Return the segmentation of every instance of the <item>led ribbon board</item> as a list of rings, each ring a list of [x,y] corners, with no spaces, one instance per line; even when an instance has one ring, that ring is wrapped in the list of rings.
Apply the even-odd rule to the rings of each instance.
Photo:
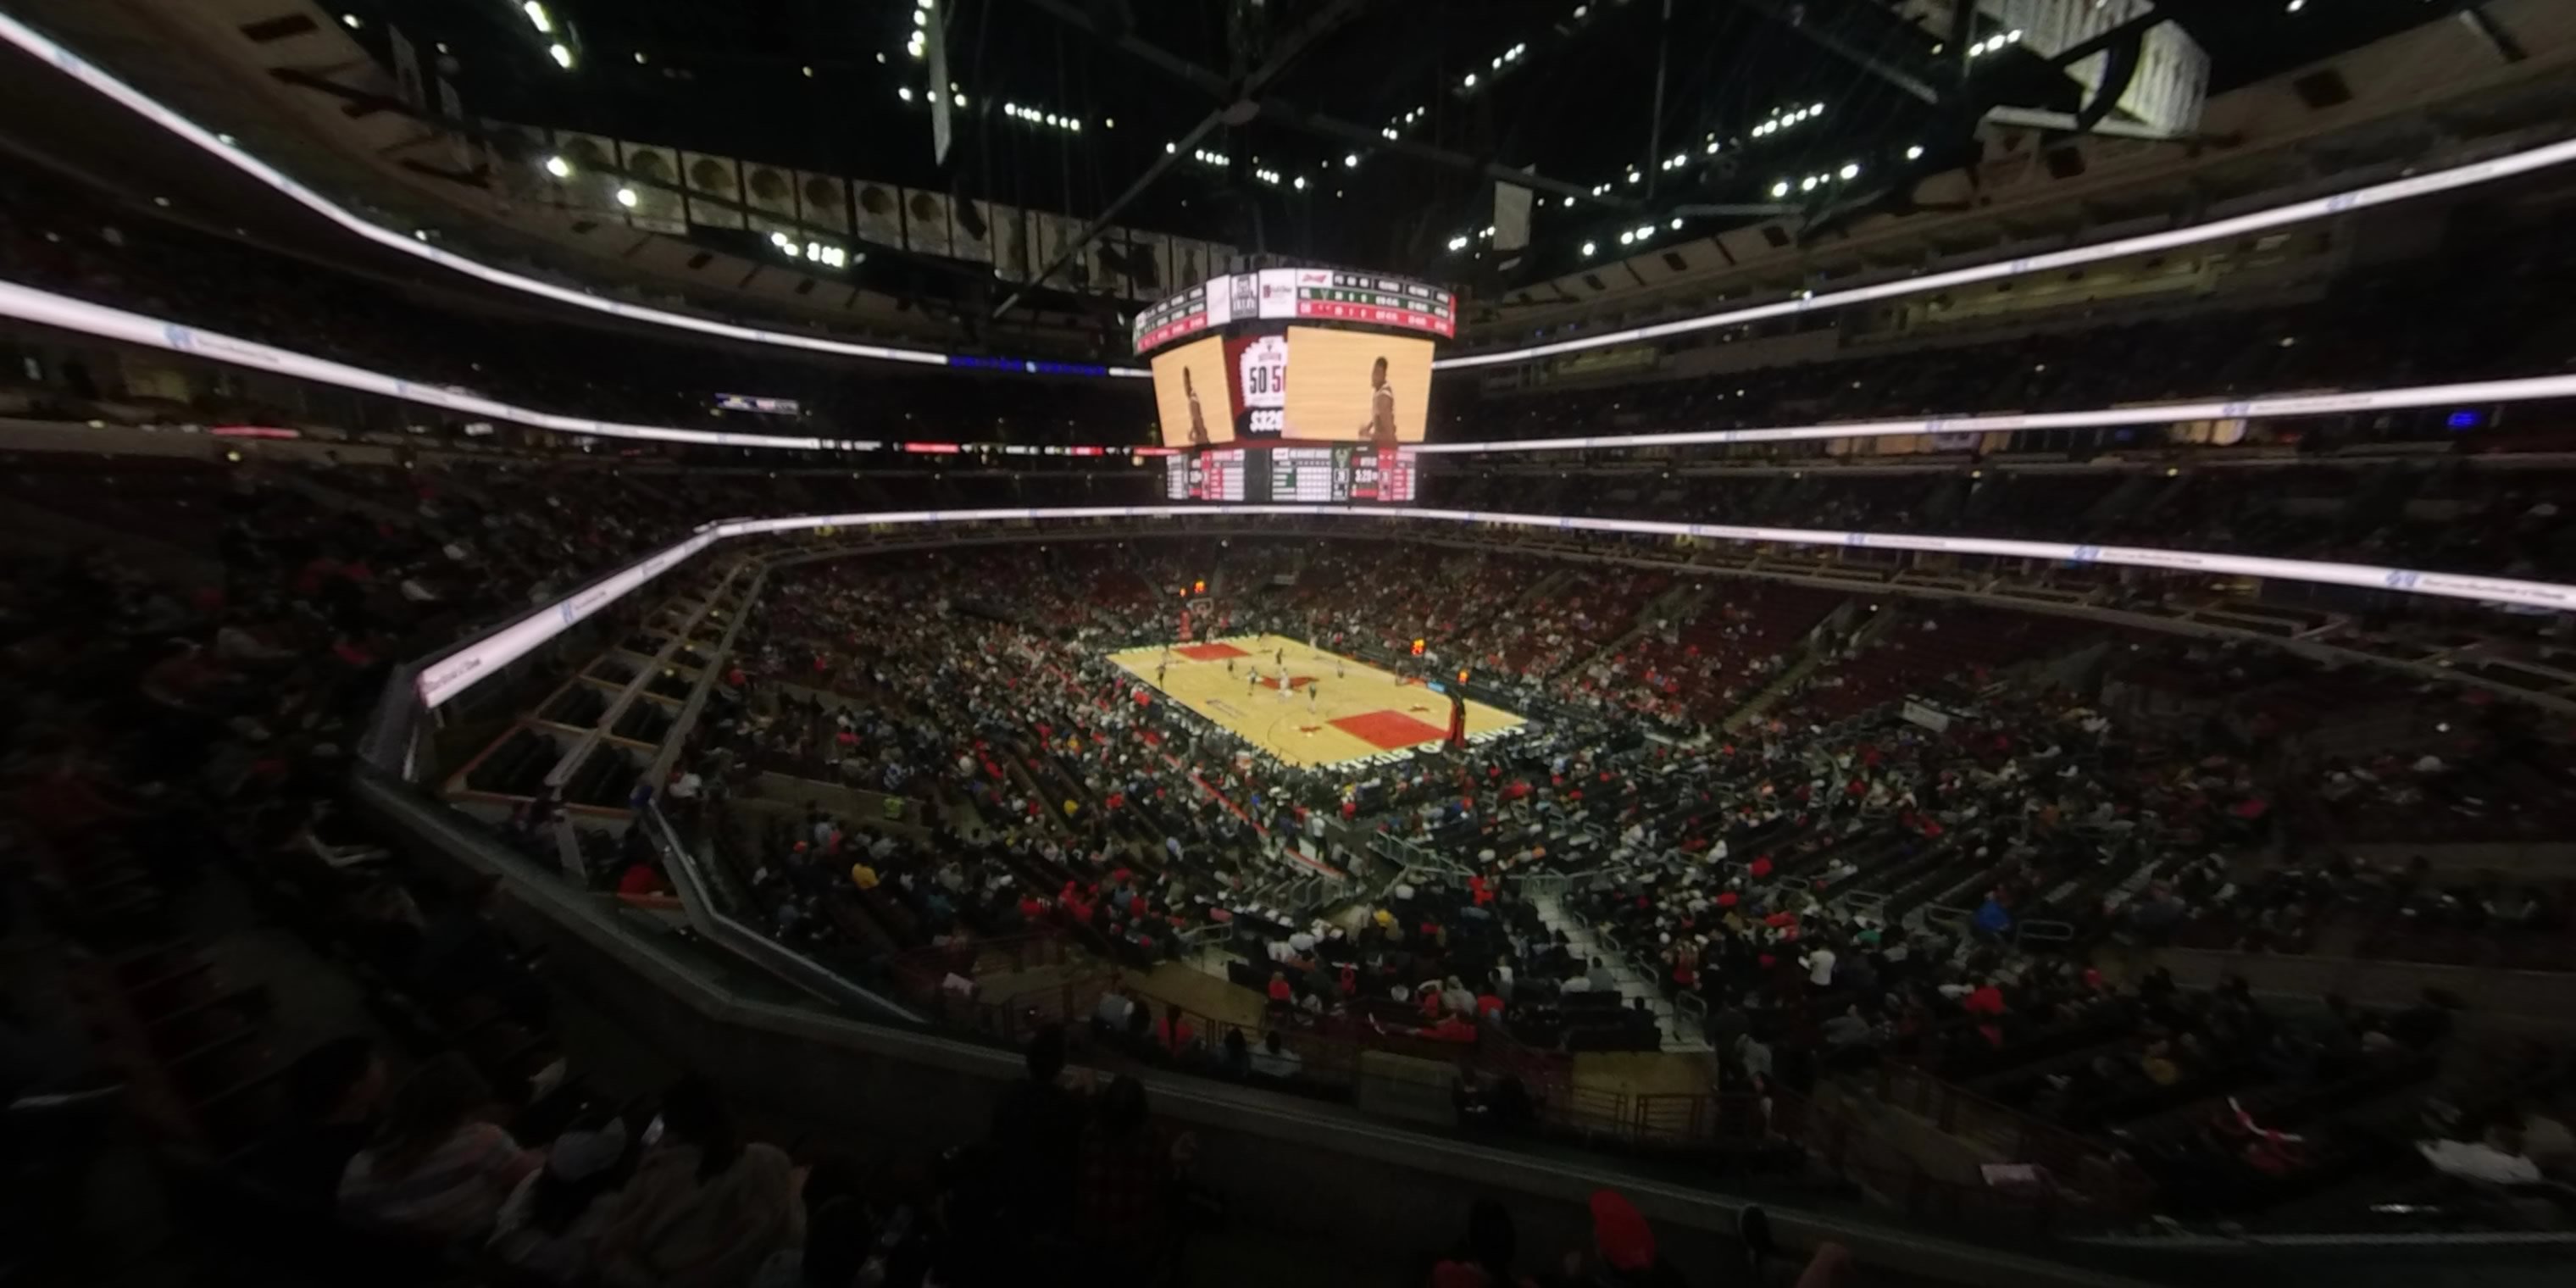
[[[1360,324],[1416,331],[1446,339],[1455,336],[1455,296],[1449,291],[1418,280],[1350,270],[1306,268],[1265,270],[1214,278],[1178,291],[1140,311],[1130,327],[1135,352],[1142,355],[1175,340],[1235,322],[1286,320]]]
[[[407,379],[0,280],[0,316],[456,411],[561,432],[609,438],[753,448],[957,453],[985,449],[1030,455],[1030,445],[915,443],[708,431],[626,424],[525,408],[450,387]],[[2576,375],[2554,375],[2347,393],[2269,395],[2256,398],[2065,412],[1999,414],[1726,430],[1465,443],[1405,443],[1407,452],[1478,454],[1750,443],[2166,423],[2213,419],[2305,416],[2576,397]],[[1040,454],[1120,456],[1170,454],[1175,448],[1133,445],[1046,446]]]
[[[416,682],[422,703],[434,708],[720,539],[824,527],[900,526],[1202,516],[1270,516],[1421,520],[1461,524],[1886,550],[1954,553],[2310,582],[2559,611],[2576,610],[2576,585],[2356,564],[2165,549],[1895,533],[1851,532],[1418,508],[1271,504],[1267,505],[1020,508],[903,511],[727,520],[705,524],[691,537],[602,578],[562,602],[528,615],[426,666]]]

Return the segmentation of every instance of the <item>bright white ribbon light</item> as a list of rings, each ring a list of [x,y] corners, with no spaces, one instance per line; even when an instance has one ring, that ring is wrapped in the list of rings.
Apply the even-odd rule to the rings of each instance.
[[[1736,444],[1956,433],[2167,424],[2214,419],[2275,418],[2528,401],[2576,397],[2576,375],[2554,375],[2404,388],[2318,394],[2286,394],[2244,399],[2045,413],[2015,413],[1741,429],[1574,437],[1537,440],[1408,444],[1408,450],[1426,454],[1475,454]],[[537,410],[60,295],[0,280],[0,316],[466,413],[550,430],[609,438],[790,450],[875,450],[886,442],[728,433],[610,422]],[[1101,448],[1107,454],[1137,450],[1131,445]]]
[[[1535,346],[1435,360],[1434,369],[1457,369],[1528,359],[1703,330],[1799,312],[1810,312],[2199,244],[2538,171],[2576,160],[2576,139],[2483,161],[2166,232],[1788,301]],[[853,357],[944,364],[945,354],[864,345],[730,324],[608,300],[497,269],[367,222],[209,132],[8,15],[0,12],[0,38],[359,236],[497,286],[624,318],[743,340]],[[1112,367],[1111,375],[1139,377],[1149,374],[1140,368]]]
[[[744,326],[605,299],[545,281],[507,272],[371,223],[149,97],[5,13],[0,13],[0,37],[95,91],[346,230],[380,246],[498,286],[626,320],[673,327],[730,339],[847,357],[935,365],[948,363],[944,353],[847,342],[791,332]],[[1143,377],[1150,374],[1141,368],[1111,368],[1111,375]]]
[[[1329,516],[1339,519],[1398,519],[1715,540],[1984,555],[2320,583],[2566,611],[2576,608],[2576,585],[2352,564],[2162,549],[1895,533],[1851,532],[1420,508],[1272,504],[1264,505],[1175,505],[901,511],[717,521],[701,526],[695,534],[425,667],[416,683],[423,704],[435,708],[720,539],[819,528],[1217,516]]]
[[[1436,359],[1434,370],[1451,370],[1520,361],[1871,302],[2207,243],[2530,173],[2576,161],[2576,140],[2567,140],[2504,156],[2187,227],[1840,291],[1538,345]]]
[[[2284,394],[2245,399],[2046,413],[2018,413],[1724,430],[1574,437],[1538,440],[1409,444],[1407,449],[1426,454],[1479,454],[1824,440],[1908,435],[2166,424],[2219,419],[2287,417],[2576,398],[2576,375],[2554,375],[2419,387],[2321,394]],[[791,450],[875,450],[889,445],[883,442],[730,433],[610,422],[526,408],[439,385],[411,380],[0,280],[0,316],[145,346],[544,429],[610,438]],[[1136,446],[1101,446],[1105,454],[1131,453]]]

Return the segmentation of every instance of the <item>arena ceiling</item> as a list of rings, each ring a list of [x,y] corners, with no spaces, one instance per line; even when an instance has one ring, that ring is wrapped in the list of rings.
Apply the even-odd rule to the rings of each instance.
[[[936,0],[549,0],[542,33],[519,0],[340,0],[335,10],[398,25],[420,44],[437,43],[473,114],[658,142],[1094,217],[1129,195],[1118,222],[1255,249],[1475,283],[1561,271],[1573,245],[1645,221],[1739,219],[1718,211],[1772,206],[1776,176],[1865,163],[1872,192],[1900,196],[1909,176],[1974,157],[1976,120],[1996,103],[2074,112],[2081,89],[2048,60],[2017,48],[1969,67],[1951,30],[1932,30],[1949,0]],[[2214,92],[2476,7],[2462,0],[2157,0],[2154,16],[2181,24],[2211,55]],[[1495,175],[1525,169],[1538,198],[1526,255],[1486,250]],[[929,69],[944,57],[953,147],[934,156]],[[1824,115],[1757,139],[1747,134],[1782,109],[1823,104]],[[1975,18],[1969,41],[1997,34],[1993,19]],[[936,25],[940,49],[914,37]]]

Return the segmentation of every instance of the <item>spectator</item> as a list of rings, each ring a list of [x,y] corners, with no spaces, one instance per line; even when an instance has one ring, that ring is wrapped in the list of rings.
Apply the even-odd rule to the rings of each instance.
[[[595,1243],[601,1281],[611,1288],[722,1288],[745,1281],[769,1256],[802,1240],[804,1215],[788,1157],[772,1145],[742,1142],[731,1118],[706,1082],[689,1078],[665,1094],[661,1115],[645,1130],[645,1153]]]
[[[820,1200],[809,1186],[806,1197],[809,1205],[804,1245],[775,1255],[762,1267],[750,1288],[857,1288],[862,1284],[861,1273],[870,1268],[877,1241],[864,1207],[856,1197],[844,1193]],[[880,1264],[874,1267],[881,1276],[884,1267]],[[867,1282],[882,1283],[882,1277]]]
[[[493,1105],[492,1089],[464,1056],[450,1052],[426,1061],[398,1090],[373,1144],[350,1161],[338,1187],[342,1210],[362,1220],[443,1242],[488,1230],[506,1198],[521,1181],[545,1163],[543,1154],[522,1149],[507,1131],[476,1116]]]
[[[592,1249],[607,1224],[616,1194],[632,1169],[633,1153],[626,1124],[615,1116],[593,1116],[560,1135],[549,1148],[545,1166],[522,1181],[501,1208],[489,1252],[504,1263],[560,1285],[586,1282],[593,1273]]]
[[[1074,1233],[1089,1257],[1094,1280],[1101,1283],[1151,1283],[1167,1252],[1168,1188],[1172,1179],[1165,1149],[1149,1118],[1144,1088],[1132,1077],[1120,1076],[1102,1094],[1099,1111],[1082,1135]]]
[[[1285,1047],[1281,1031],[1273,1029],[1264,1034],[1262,1047],[1251,1055],[1251,1067],[1254,1072],[1271,1078],[1288,1079],[1296,1077],[1302,1068],[1302,1057],[1292,1049]]]
[[[992,1135],[1005,1203],[1017,1221],[1033,1236],[1049,1235],[1062,1224],[1071,1195],[1086,1110],[1081,1098],[1060,1083],[1066,1060],[1066,1038],[1061,1026],[1047,1025],[1033,1034],[1025,1055],[1026,1078],[1006,1090],[994,1116]]]
[[[1686,1280],[1659,1255],[1651,1228],[1631,1202],[1613,1190],[1595,1190],[1590,1200],[1594,1234],[1592,1256],[1579,1252],[1569,1253],[1563,1265],[1567,1282],[1585,1288],[1685,1288]]]
[[[1434,1265],[1430,1277],[1431,1288],[1522,1288],[1532,1282],[1515,1271],[1517,1229],[1507,1209],[1493,1199],[1478,1199],[1471,1205],[1467,1230],[1461,1241]]]

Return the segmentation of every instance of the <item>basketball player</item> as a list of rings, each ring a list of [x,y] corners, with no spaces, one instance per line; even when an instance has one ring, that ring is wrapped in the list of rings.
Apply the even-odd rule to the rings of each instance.
[[[1158,688],[1166,687],[1165,679],[1169,663],[1167,654],[1165,658],[1158,663],[1156,675],[1156,684]]]
[[[1210,441],[1199,396],[1195,390],[1191,370],[1185,365],[1182,370],[1185,395],[1188,403],[1190,424],[1189,441],[1192,446],[1207,446]]]
[[[1370,380],[1373,392],[1371,419],[1359,429],[1359,438],[1373,448],[1394,449],[1400,441],[1395,421],[1395,398],[1388,384],[1389,361],[1381,355],[1373,363]]]
[[[1319,710],[1319,701],[1320,685],[1319,680],[1309,680],[1308,693],[1310,701],[1310,711]]]

